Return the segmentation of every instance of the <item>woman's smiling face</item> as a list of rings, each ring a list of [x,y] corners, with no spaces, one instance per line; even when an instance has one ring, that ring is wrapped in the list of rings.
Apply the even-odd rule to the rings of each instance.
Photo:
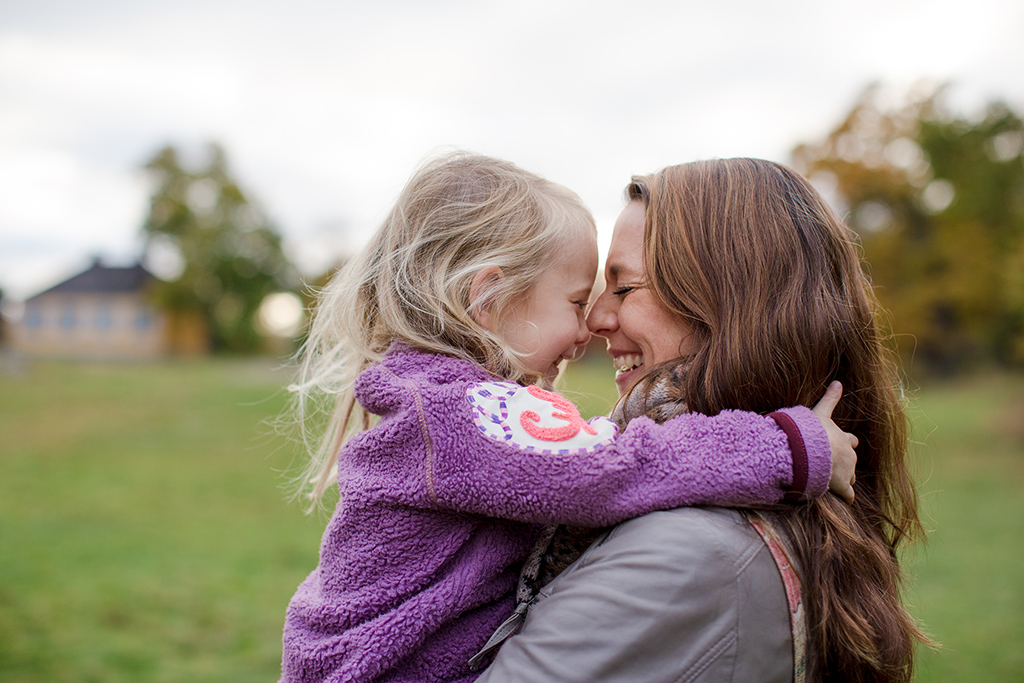
[[[605,288],[594,303],[587,320],[591,333],[607,338],[608,350],[616,370],[615,380],[620,396],[652,367],[684,355],[689,351],[691,327],[677,316],[664,309],[646,285],[643,242],[645,209],[643,202],[635,200],[625,207],[616,223],[605,266]]]

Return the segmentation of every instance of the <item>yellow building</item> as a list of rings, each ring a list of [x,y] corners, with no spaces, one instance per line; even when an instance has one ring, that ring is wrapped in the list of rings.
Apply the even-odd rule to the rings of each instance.
[[[11,348],[26,355],[105,359],[143,359],[163,356],[171,350],[168,316],[150,304],[147,294],[155,279],[141,264],[130,267],[106,267],[97,258],[90,268],[28,299],[22,319],[9,327]]]

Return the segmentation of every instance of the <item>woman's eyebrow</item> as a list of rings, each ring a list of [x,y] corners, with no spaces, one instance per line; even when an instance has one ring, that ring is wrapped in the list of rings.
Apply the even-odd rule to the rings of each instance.
[[[619,264],[611,264],[607,266],[607,279],[612,279],[617,280],[621,278],[626,278],[635,277],[640,274],[635,272],[632,269],[625,265]]]

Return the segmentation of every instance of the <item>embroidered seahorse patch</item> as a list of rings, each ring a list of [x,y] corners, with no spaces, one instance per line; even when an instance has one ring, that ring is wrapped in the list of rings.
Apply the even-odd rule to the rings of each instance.
[[[548,454],[568,454],[592,451],[610,442],[619,431],[614,423],[603,417],[594,418],[589,421],[583,420],[575,406],[561,395],[532,386],[525,387],[509,382],[486,382],[472,385],[467,391],[467,399],[472,407],[475,424],[486,436],[529,451]]]

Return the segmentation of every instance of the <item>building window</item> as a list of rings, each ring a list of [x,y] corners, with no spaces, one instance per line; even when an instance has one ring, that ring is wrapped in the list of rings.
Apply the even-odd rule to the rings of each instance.
[[[100,303],[95,323],[97,328],[101,330],[108,330],[112,326],[111,305],[109,301]]]
[[[60,320],[61,327],[65,329],[71,329],[75,327],[77,321],[76,316],[75,307],[73,303],[67,303],[64,307]]]
[[[135,330],[144,330],[149,327],[151,323],[149,311],[146,307],[140,307],[137,311],[134,323]]]
[[[42,324],[42,317],[40,311],[40,305],[36,302],[30,302],[26,308],[25,323],[28,328],[39,328]]]

